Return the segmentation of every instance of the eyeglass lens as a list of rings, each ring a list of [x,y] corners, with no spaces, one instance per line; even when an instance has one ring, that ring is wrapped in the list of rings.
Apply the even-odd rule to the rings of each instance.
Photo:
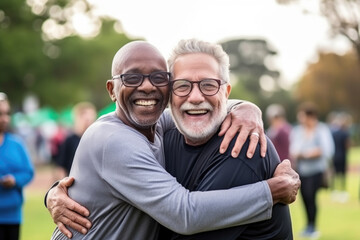
[[[168,84],[169,80],[170,77],[168,72],[155,72],[148,75],[146,74],[140,74],[136,73],[132,74],[122,74],[121,76],[122,80],[126,86],[140,86],[142,83],[145,77],[149,77],[149,78],[151,82],[154,86],[164,86]]]
[[[183,79],[179,80],[174,80],[172,83],[172,90],[176,96],[185,96],[189,95],[192,90],[193,86],[193,84],[198,84],[200,90],[204,95],[211,96],[216,94],[219,90],[220,86],[220,82],[219,80],[211,79],[204,79],[198,82],[192,82],[188,80]]]

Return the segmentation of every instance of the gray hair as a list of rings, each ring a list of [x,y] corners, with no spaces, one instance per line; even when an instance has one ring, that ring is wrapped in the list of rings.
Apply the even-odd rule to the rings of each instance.
[[[219,65],[219,75],[222,80],[228,83],[230,79],[229,72],[229,57],[227,53],[222,49],[221,45],[203,41],[195,39],[188,39],[186,40],[181,40],[173,50],[168,60],[169,71],[173,74],[173,67],[176,60],[179,56],[194,53],[204,53],[209,55],[215,58]]]

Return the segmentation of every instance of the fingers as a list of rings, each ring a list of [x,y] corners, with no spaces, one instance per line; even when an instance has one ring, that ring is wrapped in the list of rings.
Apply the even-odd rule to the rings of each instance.
[[[267,147],[267,143],[266,136],[264,132],[260,132],[260,140],[259,138],[260,144],[260,152],[262,158],[263,156],[263,159],[266,155]]]
[[[6,175],[2,177],[2,181],[1,181],[3,186],[6,188],[10,188],[14,186],[15,186],[16,182],[15,177],[13,175],[7,174],[9,175]]]
[[[294,202],[298,193],[301,183],[299,176],[291,167],[290,161],[286,159],[281,162],[276,168],[274,173],[274,177],[268,180],[269,185],[273,197],[274,203],[279,202],[286,204],[290,204]]]
[[[84,221],[84,218],[72,212],[72,213],[67,212],[59,218],[58,225],[61,223],[62,224],[68,227],[70,227],[75,230],[85,235],[90,227],[85,227],[83,226],[87,224],[84,222],[88,220],[85,219]],[[70,216],[70,218],[69,218],[66,216]]]
[[[67,218],[72,219],[78,219],[78,216],[82,216],[86,217],[90,214],[88,210],[84,207],[75,201],[70,198],[66,193],[62,192],[61,192],[56,195],[57,196],[51,197],[51,202],[52,214],[54,217],[54,221],[57,214],[58,215],[62,215],[65,213]],[[75,214],[77,215],[72,215]]]
[[[69,232],[67,231],[66,226],[70,227],[84,234],[86,233],[91,226],[91,222],[85,217],[89,215],[89,211],[84,207],[79,204],[70,198],[67,194],[67,189],[74,183],[74,178],[65,178],[59,182],[59,184],[48,192],[48,196],[47,203],[48,209],[55,223],[59,226],[59,230],[68,236]]]
[[[231,141],[239,131],[239,134],[236,140],[233,148],[231,154],[234,158],[238,156],[242,147],[247,139],[252,132],[258,134],[250,136],[250,142],[249,147],[247,151],[247,157],[252,158],[256,149],[258,143],[260,143],[260,153],[262,157],[265,157],[267,146],[261,115],[261,110],[254,104],[245,102],[233,109],[226,117],[220,129],[219,136],[225,135],[221,144],[220,149],[220,153],[224,153],[227,149]]]
[[[91,228],[91,222],[86,218],[82,215],[81,215],[77,212],[84,212],[84,211],[88,212],[87,209],[78,204],[73,201],[65,201],[59,200],[56,204],[56,206],[50,209],[50,211],[55,223],[59,225],[59,223],[63,224],[74,229],[79,232],[86,234],[87,230]],[[63,231],[62,232],[65,234]]]
[[[225,120],[221,126],[221,130],[218,135],[220,136],[224,134],[225,134],[221,144],[220,147],[220,153],[224,153],[227,149],[232,139],[234,138],[238,131],[238,128],[236,128],[230,123],[231,121],[231,117],[228,115]]]
[[[69,203],[67,205],[68,208],[74,212],[80,214],[73,217],[84,216],[86,217],[89,216],[90,213],[89,212],[86,208],[81,205],[73,200],[69,198]],[[87,219],[82,217],[82,218],[87,220]]]
[[[288,198],[285,198],[283,202],[285,204],[290,204],[296,201],[297,196],[299,188],[300,188],[301,183],[299,179],[292,179],[292,184],[290,184],[290,187],[289,194]]]
[[[72,177],[66,177],[64,178],[59,182],[59,186],[67,188],[71,186],[72,186],[73,182],[74,184],[75,179]]]
[[[285,161],[280,162],[276,168],[273,176],[275,177],[278,176],[286,174],[290,174],[292,169],[291,170],[291,165],[289,161],[287,160],[283,160]]]
[[[248,136],[242,131],[241,131],[238,136],[236,140],[233,148],[231,154],[233,158],[239,157],[238,156]]]
[[[69,238],[72,238],[72,233],[67,229],[65,225],[60,222],[57,224],[58,229],[65,235]]]
[[[255,128],[249,129],[250,143],[249,150],[250,150],[250,147],[254,147],[254,151],[253,151],[251,156],[250,157],[251,152],[250,151],[248,151],[247,155],[250,159],[251,158],[253,154],[258,143],[260,144],[260,153],[261,157],[265,157],[267,148],[267,141],[265,133],[263,127],[263,125],[259,124],[254,127]]]
[[[219,136],[220,136],[224,135],[229,128],[230,128],[231,124],[231,116],[232,115],[228,114],[225,119],[221,125],[220,131],[218,135]]]
[[[248,146],[247,156],[248,158],[252,158],[253,156],[259,141],[259,137],[258,136],[254,134],[250,134],[249,136],[250,140],[249,147]]]
[[[283,161],[279,164],[284,164],[289,166],[290,168],[291,166],[291,164],[289,159],[286,159],[282,160]]]

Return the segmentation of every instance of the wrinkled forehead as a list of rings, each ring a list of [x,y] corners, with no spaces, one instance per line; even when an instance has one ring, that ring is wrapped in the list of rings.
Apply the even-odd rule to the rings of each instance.
[[[167,71],[167,67],[166,62],[164,58],[161,54],[155,47],[150,44],[146,42],[135,42],[126,45],[118,51],[114,58],[112,68],[112,75],[123,74],[121,73],[132,72],[149,73],[155,71]]]
[[[173,70],[173,75],[175,79],[186,79],[194,81],[198,81],[204,78],[220,78],[220,68],[218,63],[214,57],[208,54],[204,53],[191,53],[185,54],[180,56],[175,60]]]

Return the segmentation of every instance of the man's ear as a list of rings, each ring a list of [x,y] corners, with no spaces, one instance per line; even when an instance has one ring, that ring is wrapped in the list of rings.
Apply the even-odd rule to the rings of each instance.
[[[115,86],[114,85],[114,81],[112,80],[107,80],[106,84],[106,88],[110,97],[113,102],[117,101],[116,100],[116,97],[114,91]]]
[[[231,90],[231,88],[232,88],[230,84],[227,84],[226,89],[226,97],[228,98],[230,94]]]

